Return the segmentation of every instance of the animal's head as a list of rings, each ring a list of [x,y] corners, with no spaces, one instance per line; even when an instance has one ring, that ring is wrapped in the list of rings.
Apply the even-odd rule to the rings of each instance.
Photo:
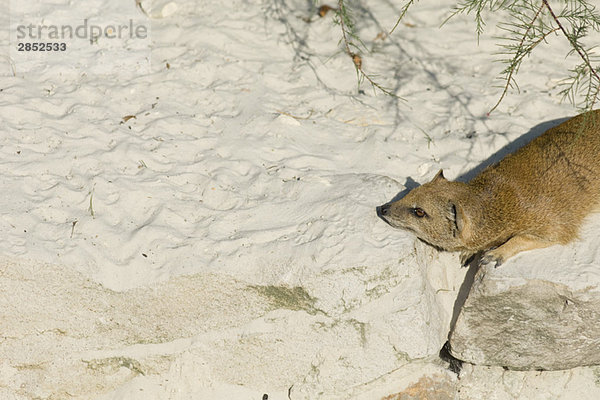
[[[464,242],[464,236],[468,223],[468,219],[458,201],[467,189],[466,183],[452,182],[445,179],[441,169],[432,181],[414,189],[400,200],[377,207],[377,215],[394,228],[404,229],[414,233],[420,239],[432,245],[445,250],[460,250]]]

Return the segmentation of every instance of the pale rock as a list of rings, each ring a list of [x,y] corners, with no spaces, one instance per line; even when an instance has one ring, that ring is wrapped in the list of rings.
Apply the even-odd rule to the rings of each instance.
[[[596,215],[587,222],[581,235],[582,239],[567,246],[556,246],[523,253],[512,258],[499,267],[487,266],[479,270],[475,276],[469,294],[460,311],[450,337],[451,352],[456,358],[473,364],[502,366],[519,370],[557,370],[600,364],[600,258],[598,238],[600,234],[600,217]]]
[[[164,6],[161,11],[161,15],[164,19],[165,18],[172,16],[178,9],[178,5],[174,2],[170,2],[165,5]]]
[[[301,126],[301,123],[295,118],[289,115],[284,114],[282,113],[277,117],[277,121],[281,122],[283,124],[295,126]]]

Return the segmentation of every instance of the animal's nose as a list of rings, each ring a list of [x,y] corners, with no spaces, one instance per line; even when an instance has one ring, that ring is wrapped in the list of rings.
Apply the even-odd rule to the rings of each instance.
[[[376,209],[377,215],[381,218],[388,215],[389,213],[390,205],[389,203],[376,207]]]

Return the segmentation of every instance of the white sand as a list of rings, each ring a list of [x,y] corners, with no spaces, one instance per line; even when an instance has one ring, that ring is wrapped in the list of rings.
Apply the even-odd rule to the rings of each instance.
[[[459,16],[438,29],[453,3],[417,4],[404,25],[389,38],[373,40],[383,30],[391,29],[399,12],[382,1],[372,5],[373,14],[359,21],[360,33],[374,54],[364,56],[364,68],[407,101],[375,93],[364,83],[358,95],[354,66],[339,50],[339,29],[329,16],[322,19],[310,14],[305,1],[198,2],[161,0],[141,3],[151,13],[151,48],[139,47],[122,67],[94,68],[93,58],[73,63],[72,56],[49,56],[42,68],[0,57],[0,232],[3,337],[0,347],[0,397],[19,399],[35,397],[126,399],[140,398],[257,399],[267,392],[270,399],[300,398],[356,397],[396,392],[424,374],[448,374],[436,360],[463,273],[451,255],[444,256],[445,264],[422,272],[415,263],[414,238],[387,226],[375,216],[375,206],[389,200],[413,180],[423,183],[443,166],[449,179],[465,173],[538,124],[575,114],[571,106],[558,101],[556,84],[570,64],[563,60],[568,47],[560,38],[551,38],[551,49],[526,61],[519,76],[521,94],[512,94],[490,118],[485,116],[500,94],[495,78],[501,66],[491,62],[493,23],[477,47],[473,22]],[[121,2],[111,1],[88,7],[89,19],[120,10]],[[57,18],[61,8],[42,8],[46,22]],[[401,370],[404,377],[388,383],[385,376]],[[127,12],[140,16],[133,0]],[[0,41],[8,56],[8,34]],[[141,62],[148,53],[152,63]]]

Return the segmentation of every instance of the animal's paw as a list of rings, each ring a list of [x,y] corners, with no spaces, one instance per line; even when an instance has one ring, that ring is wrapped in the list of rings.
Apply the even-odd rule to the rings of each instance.
[[[463,251],[460,255],[460,260],[461,266],[466,267],[467,267],[475,260],[478,253],[464,252]]]
[[[504,259],[500,254],[498,254],[493,250],[491,250],[484,254],[479,263],[481,265],[479,266],[493,265],[494,268],[497,268],[503,263]]]

